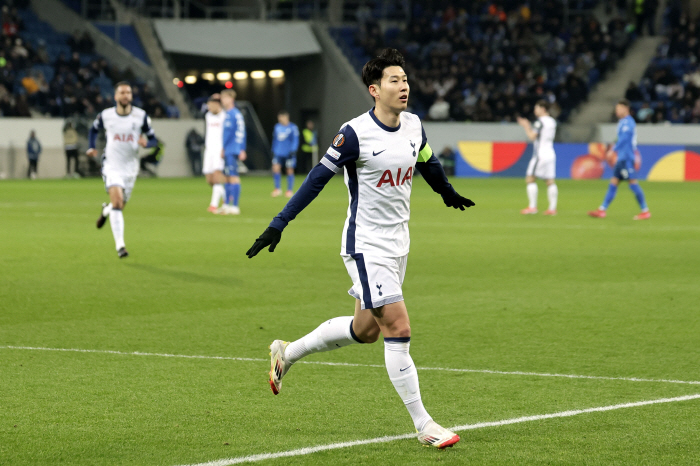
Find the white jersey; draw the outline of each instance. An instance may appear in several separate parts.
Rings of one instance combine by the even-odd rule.
[[[223,127],[226,116],[226,111],[221,111],[216,114],[209,112],[205,114],[206,129],[205,134],[205,151],[204,156],[207,157],[221,158],[221,153],[223,146]]]
[[[426,161],[432,154],[424,133],[420,119],[416,115],[406,112],[400,113],[400,125],[395,128],[384,126],[371,111],[350,121],[343,126],[321,161],[326,167],[337,173],[344,167],[344,179],[349,191],[349,206],[343,232],[341,255],[365,254],[387,257],[399,257],[408,254],[410,242],[408,224],[410,216],[410,197],[416,162]]]
[[[92,129],[95,133],[101,129],[105,129],[106,145],[103,160],[103,173],[113,173],[128,176],[136,176],[139,171],[139,151],[138,140],[143,133],[150,138],[154,136],[154,132],[151,126],[151,120],[143,109],[132,106],[131,114],[125,115],[119,115],[114,107],[103,110],[94,121]]]
[[[533,153],[533,158],[536,158],[542,161],[549,161],[555,159],[555,154],[553,145],[556,133],[556,120],[548,115],[546,115],[541,117],[534,123],[533,128],[537,134],[537,138],[534,142]]]

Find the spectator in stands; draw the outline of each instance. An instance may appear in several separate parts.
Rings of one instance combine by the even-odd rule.
[[[180,117],[180,114],[179,109],[173,100],[172,99],[169,101],[169,105],[166,108],[166,112],[167,118],[176,119]]]
[[[632,81],[629,82],[625,95],[625,98],[631,102],[641,101],[645,99],[642,93],[639,89],[637,85]]]
[[[35,132],[36,131],[32,130],[28,139],[26,149],[29,165],[27,173],[27,177],[31,179],[35,179],[37,175],[39,157],[42,151],[42,147],[36,136]]]

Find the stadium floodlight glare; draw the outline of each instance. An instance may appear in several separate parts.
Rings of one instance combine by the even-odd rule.
[[[248,73],[245,71],[238,71],[233,74],[233,78],[236,80],[244,80],[248,78]]]
[[[214,73],[208,72],[206,72],[201,74],[201,78],[204,80],[210,81],[210,82],[215,80],[215,76]]]
[[[177,86],[179,83],[180,81],[177,77],[173,79],[173,84]]]
[[[265,71],[259,70],[257,71],[253,71],[250,73],[250,77],[253,79],[262,79],[266,77],[266,75]]]
[[[184,78],[185,83],[190,84],[195,84],[197,81],[197,77],[193,75],[189,75]]]
[[[216,78],[221,81],[227,81],[231,79],[231,73],[229,72],[220,72],[216,74]]]
[[[268,76],[271,78],[283,78],[285,75],[283,70],[271,70],[268,72]]]

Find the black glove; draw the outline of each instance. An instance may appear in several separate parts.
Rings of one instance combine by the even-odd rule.
[[[280,241],[282,232],[269,226],[256,240],[252,247],[245,253],[249,259],[257,255],[260,251],[269,246],[269,252],[274,252],[275,248]]]
[[[442,194],[443,201],[447,207],[452,207],[463,211],[467,208],[476,205],[473,201],[464,197],[454,191],[446,194]]]

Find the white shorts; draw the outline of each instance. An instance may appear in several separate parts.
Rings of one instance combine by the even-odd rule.
[[[555,179],[556,169],[556,159],[547,159],[543,160],[536,157],[533,157],[530,161],[526,173],[527,176],[534,176],[541,179]]]
[[[361,301],[361,309],[372,309],[403,300],[402,287],[407,264],[407,255],[399,257],[388,257],[370,256],[362,254],[354,254],[350,255],[342,255],[344,262],[353,284],[352,288],[347,292],[352,296]]]
[[[224,168],[224,160],[221,156],[221,153],[215,154],[205,151],[204,156],[202,172],[204,174],[211,174],[217,171],[223,172]]]
[[[118,186],[122,188],[124,192],[124,202],[128,201],[130,197],[134,187],[136,179],[136,176],[130,176],[118,173],[107,172],[103,172],[102,176],[104,181],[106,191],[109,192],[109,188],[112,186]]]

